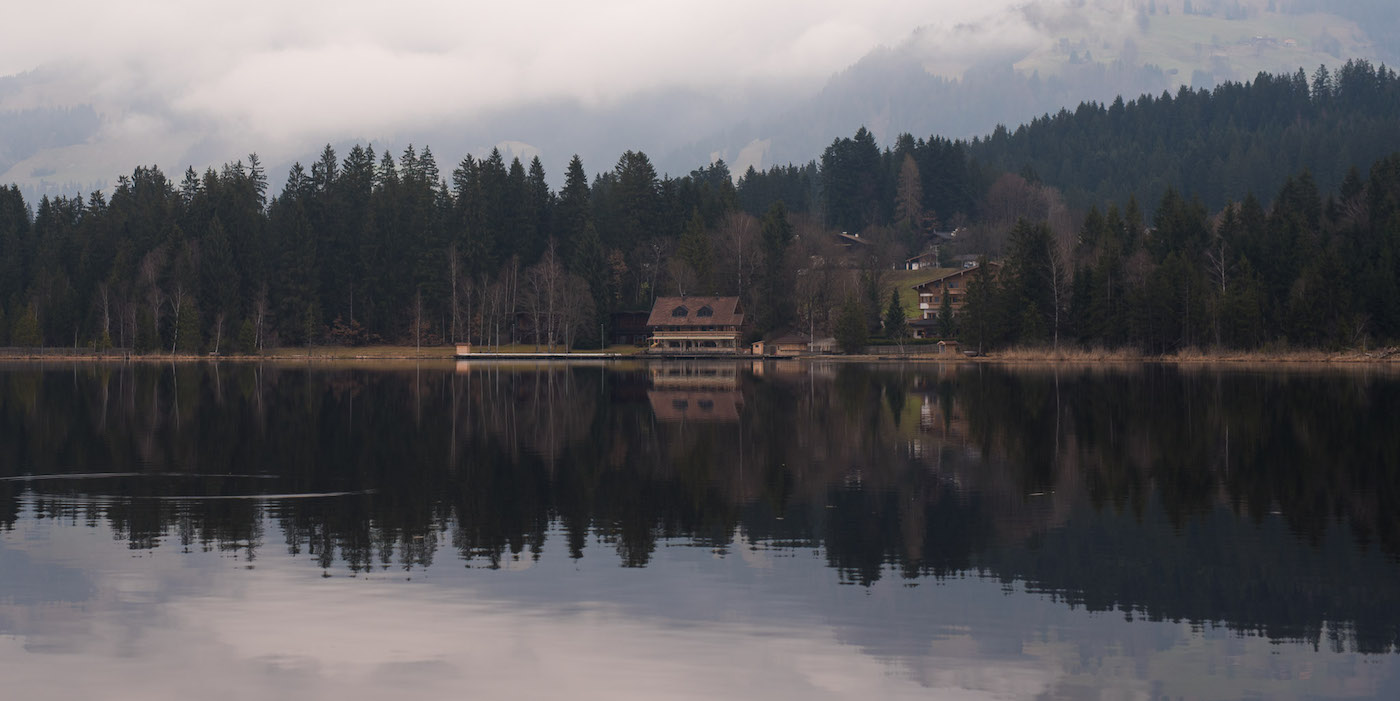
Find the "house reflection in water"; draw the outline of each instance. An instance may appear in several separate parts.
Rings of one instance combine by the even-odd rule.
[[[649,369],[651,387],[648,391],[648,398],[657,420],[664,422],[705,422],[738,423],[743,402],[742,395],[738,389],[738,364],[733,362],[689,361],[673,361],[653,363]]]

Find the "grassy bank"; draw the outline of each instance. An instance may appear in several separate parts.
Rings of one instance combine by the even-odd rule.
[[[96,352],[65,349],[37,349],[9,348],[0,353],[0,361],[104,361],[185,362],[219,360],[301,360],[324,361],[349,360],[452,360],[455,356],[456,346],[414,346],[378,345],[357,347],[331,346],[287,347],[270,349],[254,354],[223,353],[217,354],[201,354],[158,352],[139,354],[120,351]],[[473,352],[531,353],[546,349],[530,345],[515,344],[498,346],[472,346]],[[603,352],[628,355],[637,354],[641,349],[628,345],[610,347]],[[577,352],[600,352],[595,350]]]
[[[1357,350],[1330,351],[1306,349],[1268,349],[1248,351],[1213,349],[1189,349],[1167,354],[1147,354],[1133,349],[1025,347],[1002,349],[974,357],[958,354],[910,353],[902,354],[892,346],[888,352],[877,354],[819,356],[823,360],[857,362],[907,362],[930,363],[965,362],[992,363],[1053,363],[1076,364],[1111,363],[1169,363],[1312,364],[1323,363],[1346,364],[1394,364],[1400,367],[1400,347]]]
[[[1400,348],[1358,349],[1335,351],[1308,349],[1266,349],[1243,351],[1220,349],[1184,349],[1174,353],[1154,355],[1130,349],[1026,347],[1006,349],[988,353],[974,360],[986,362],[1189,362],[1213,363],[1224,362],[1257,363],[1400,363]]]
[[[888,352],[872,355],[823,355],[810,358],[834,361],[887,362],[1077,363],[1133,363],[1156,362],[1196,363],[1400,363],[1400,347],[1331,351],[1287,348],[1240,351],[1216,349],[1187,349],[1171,354],[1153,355],[1130,349],[1026,347],[1002,349],[973,358],[961,354],[901,353],[893,345]],[[253,355],[229,354],[173,354],[168,353],[130,354],[119,352],[98,353],[53,349],[5,349],[0,354],[0,361],[86,361],[193,362],[217,360],[240,361],[276,360],[291,361],[449,361],[455,358],[455,346],[414,347],[410,346],[380,345],[360,347],[322,346],[275,348]],[[532,353],[541,350],[532,345],[473,346],[473,352]],[[603,352],[625,355],[640,355],[642,349],[630,346],[611,346]],[[737,359],[755,359],[748,355],[737,355]]]

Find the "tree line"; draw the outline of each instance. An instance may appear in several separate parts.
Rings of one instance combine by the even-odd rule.
[[[1168,188],[1199,197],[1213,211],[1250,193],[1275,192],[1286,175],[1308,169],[1323,189],[1336,189],[1353,166],[1365,169],[1379,156],[1400,150],[1400,80],[1392,69],[1353,59],[1334,71],[1320,65],[1310,77],[1301,67],[1294,75],[1261,73],[1251,82],[1225,82],[1210,90],[1181,87],[1175,96],[1167,92],[1127,101],[1120,97],[1107,105],[1091,102],[1044,116],[1012,130],[1002,127],[968,144],[969,156],[995,171],[1009,171],[1059,187],[1070,205],[1079,208],[1125,201],[1131,194],[1146,202],[1159,200]]]
[[[1338,191],[1324,198],[1308,172],[1287,179],[1269,209],[1251,194],[1211,216],[1202,201],[1167,190],[1147,227],[1142,224],[1134,198],[1122,209],[1112,204],[1104,213],[1092,207],[1077,232],[1022,218],[1011,230],[1004,264],[970,284],[964,314],[958,321],[960,336],[979,347],[1073,344],[1104,347],[1135,347],[1155,354],[1199,346],[1247,349],[1283,345],[1320,348],[1363,347],[1371,340],[1391,341],[1400,335],[1400,153],[1377,162],[1365,179],[1353,168]]]
[[[542,161],[468,156],[444,173],[429,148],[394,155],[356,144],[343,158],[328,145],[308,168],[295,163],[276,194],[257,156],[174,180],[154,166],[139,166],[109,193],[42,198],[32,209],[15,186],[0,189],[0,345],[135,349],[148,352],[249,352],[280,345],[460,342],[595,347],[605,340],[613,311],[646,310],[658,294],[740,295],[756,335],[794,327],[830,334],[841,319],[876,331],[887,305],[880,271],[928,245],[932,231],[968,227],[959,251],[1009,259],[997,298],[960,325],[985,345],[1062,340],[1159,348],[1207,344],[1253,346],[1278,339],[1311,346],[1396,337],[1394,231],[1389,212],[1393,162],[1381,163],[1366,180],[1354,168],[1328,186],[1338,157],[1367,166],[1381,147],[1400,140],[1393,116],[1400,90],[1393,71],[1353,60],[1333,75],[1260,76],[1252,83],[1081,108],[971,142],[902,134],[883,150],[867,128],[834,140],[817,159],[734,175],[722,160],[675,177],[658,173],[645,153],[629,150],[591,180],[578,156],[569,161],[561,189],[550,188]],[[1272,205],[1249,196],[1295,165]],[[836,244],[835,232],[859,233],[866,244],[855,255]],[[1150,215],[1136,206],[1138,196],[1161,204]]]
[[[449,174],[441,174],[431,150],[409,147],[398,157],[356,144],[342,161],[328,145],[309,169],[293,164],[281,192],[269,196],[267,176],[256,156],[199,174],[189,168],[177,183],[156,167],[139,167],[105,196],[43,198],[32,212],[14,185],[0,192],[0,342],[20,346],[97,346],[185,352],[259,349],[279,345],[521,340],[524,325],[536,341],[554,344],[596,343],[608,311],[649,307],[659,285],[671,283],[667,263],[687,221],[709,230],[735,211],[735,187],[722,161],[680,178],[658,177],[645,153],[627,151],[612,170],[589,181],[577,156],[570,163],[563,189],[551,191],[540,160],[506,162],[497,149],[481,160],[468,156]]]

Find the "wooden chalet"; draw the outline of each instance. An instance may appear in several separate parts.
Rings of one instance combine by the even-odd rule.
[[[912,271],[934,269],[938,267],[941,247],[953,241],[966,230],[960,227],[951,231],[934,231],[930,233],[923,252],[905,260],[902,267],[906,270]]]
[[[906,259],[903,265],[904,270],[914,271],[932,269],[936,269],[938,264],[938,251],[929,251]]]
[[[946,298],[954,316],[958,315],[965,306],[968,285],[979,276],[988,272],[995,276],[1000,268],[1000,263],[989,263],[985,270],[974,262],[969,266],[957,268],[939,268],[931,271],[930,278],[912,287],[918,295],[921,318],[910,324],[916,338],[930,338],[934,324],[928,323],[937,319]]]
[[[738,297],[714,297],[683,296],[657,298],[647,321],[651,333],[648,353],[689,355],[734,354],[740,351],[739,341],[744,321],[744,314]]]

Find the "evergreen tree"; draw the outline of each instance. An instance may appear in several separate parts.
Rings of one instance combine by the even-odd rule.
[[[1007,308],[1013,312],[1014,328],[1011,335],[1022,343],[1042,343],[1050,339],[1055,315],[1055,299],[1052,279],[1055,273],[1051,259],[1052,235],[1046,223],[1033,224],[1020,219],[1010,234],[1009,250],[1004,271],[1006,277],[1005,290]]]
[[[866,311],[858,296],[848,295],[841,308],[836,320],[834,331],[836,341],[847,355],[863,353],[868,340],[868,331],[866,317]]]
[[[827,221],[836,229],[852,232],[862,231],[866,226],[877,223],[879,204],[878,197],[880,186],[880,153],[873,136],[865,127],[860,127],[853,138],[837,139],[822,153],[820,172]]]
[[[884,317],[884,329],[886,337],[894,340],[901,341],[908,336],[908,326],[903,307],[900,302],[898,290],[892,290],[890,299]]]
[[[245,355],[251,355],[255,353],[257,349],[255,328],[251,320],[245,318],[239,326],[238,330],[234,343],[234,348],[235,352]]]
[[[172,351],[179,353],[191,354],[199,352],[202,347],[198,308],[195,300],[191,298],[180,305],[180,309],[172,325]]]
[[[282,195],[273,201],[270,210],[271,227],[277,239],[279,252],[274,279],[274,288],[277,301],[275,317],[278,329],[284,340],[293,344],[308,343],[306,310],[316,305],[316,284],[319,279],[317,263],[317,248],[313,230],[302,203],[304,182],[299,164],[294,166]],[[397,183],[392,168],[385,178],[385,183]],[[379,261],[379,267],[384,267],[386,261]],[[392,167],[392,160],[386,160],[388,164]]]
[[[795,312],[792,294],[793,285],[790,279],[787,255],[793,236],[792,227],[788,221],[786,207],[780,202],[776,202],[762,220],[760,242],[763,259],[758,281],[757,328],[762,334],[775,331],[790,323]]]
[[[937,318],[939,331],[940,335],[945,339],[951,339],[957,337],[956,319],[951,304],[951,296],[943,293]]]
[[[1000,344],[1006,333],[1001,301],[1005,295],[992,273],[987,259],[983,257],[978,263],[979,274],[975,275],[969,283],[961,320],[962,338],[966,341],[974,344],[979,355]]]
[[[231,319],[237,317],[236,296],[240,286],[238,273],[227,234],[217,214],[212,220],[200,244],[198,297],[206,301],[205,306],[208,317],[201,326],[205,329],[211,329],[215,323],[225,319]]]
[[[20,316],[15,319],[14,325],[10,333],[10,342],[16,347],[38,347],[43,345],[38,317],[33,305],[28,305]]]
[[[713,249],[702,218],[698,209],[693,211],[691,219],[680,239],[677,254],[694,272],[699,284],[698,291],[705,294],[712,292]]]

